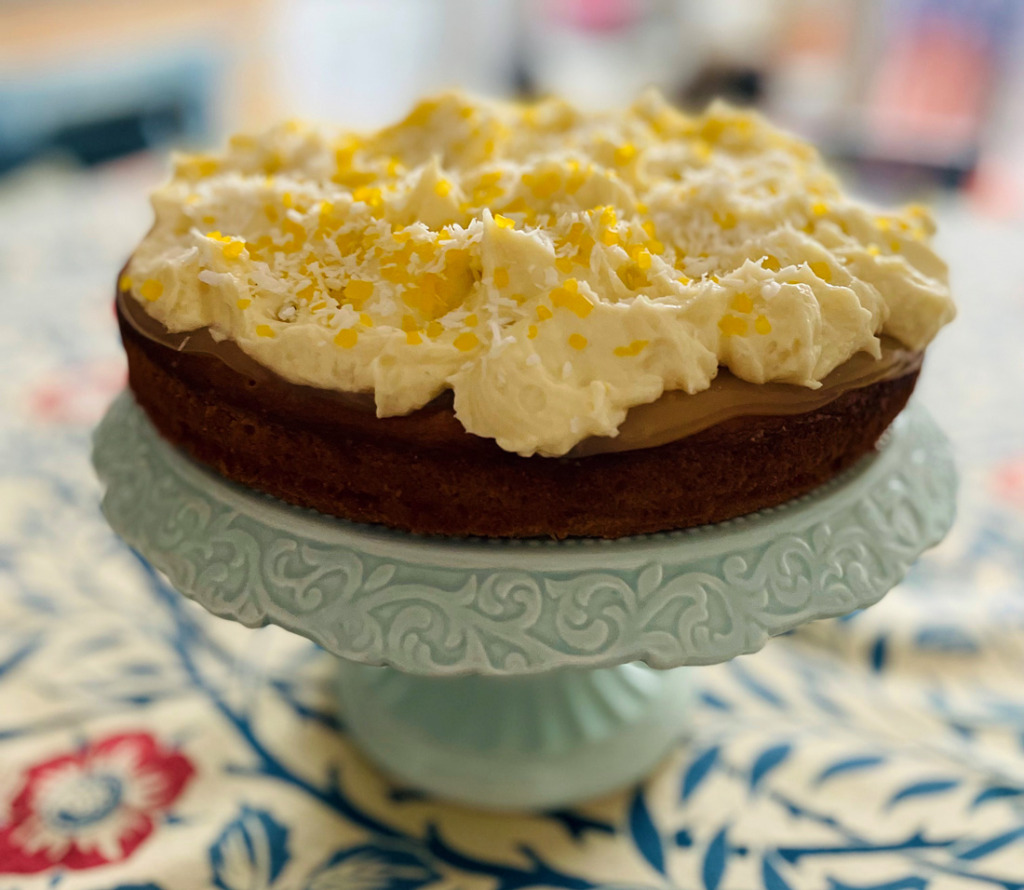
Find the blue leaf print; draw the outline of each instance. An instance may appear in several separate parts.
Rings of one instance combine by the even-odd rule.
[[[684,774],[681,791],[681,800],[687,800],[710,772],[717,761],[720,750],[718,746],[713,746],[705,751],[693,761]]]
[[[923,627],[916,635],[915,643],[920,649],[944,652],[972,653],[977,651],[978,647],[968,634],[960,628],[950,625],[935,625]]]
[[[750,779],[750,788],[753,790],[767,774],[778,766],[787,758],[791,751],[791,744],[780,744],[764,751],[753,764]]]
[[[911,876],[906,878],[898,879],[878,884],[864,885],[854,885],[845,883],[829,877],[829,890],[926,890],[929,879]]]
[[[959,785],[961,781],[954,779],[943,779],[939,780],[931,780],[915,783],[904,788],[892,796],[886,807],[891,807],[901,801],[914,797],[941,793],[953,789]]]
[[[962,852],[957,854],[957,858],[969,861],[976,860],[995,852],[1016,841],[1024,838],[1024,827],[1018,827],[995,837],[979,843]]]
[[[613,835],[617,832],[616,826],[611,823],[590,818],[569,810],[549,811],[546,815],[560,822],[574,839],[581,839],[587,831],[591,831]]]
[[[888,658],[888,643],[887,639],[884,635],[878,637],[871,649],[870,656],[870,663],[873,670],[879,672],[885,669]]]
[[[29,640],[17,650],[0,661],[0,677],[12,671],[19,666],[22,662],[36,651],[42,643],[42,636],[36,636]]]
[[[629,825],[631,834],[637,848],[645,860],[660,874],[665,874],[664,855],[661,838],[652,820],[641,790],[638,789],[631,804],[629,814]]]
[[[702,877],[705,890],[717,890],[720,883],[726,867],[729,851],[726,834],[728,829],[724,826],[712,840],[707,849],[702,868]]]
[[[972,808],[989,801],[1024,795],[1024,788],[1008,786],[993,786],[982,791],[974,800],[971,804]]]
[[[773,706],[780,709],[785,708],[785,703],[777,694],[755,678],[736,659],[728,663],[730,671],[740,683],[750,692],[760,699]]]
[[[837,775],[854,770],[863,769],[883,763],[886,758],[876,755],[865,755],[857,757],[853,757],[835,762],[821,772],[815,780],[815,784],[820,784]]]
[[[215,886],[224,890],[265,890],[274,884],[289,859],[288,844],[288,829],[279,823],[266,811],[243,806],[235,819],[226,826],[210,849],[210,859]]]
[[[717,696],[707,691],[702,691],[699,696],[699,700],[705,705],[720,711],[730,712],[734,709],[731,704]]]
[[[762,861],[762,878],[765,890],[792,890],[791,886],[783,879],[768,857],[766,856]]]
[[[419,890],[439,880],[441,876],[429,863],[429,853],[411,844],[385,841],[379,844],[370,843],[339,850],[309,880],[306,890],[342,890],[346,888],[365,888],[375,890]]]

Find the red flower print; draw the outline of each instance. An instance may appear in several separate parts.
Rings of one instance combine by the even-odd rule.
[[[163,747],[148,733],[116,735],[93,743],[81,751],[53,758],[28,769],[0,827],[0,873],[35,873],[59,866],[70,869],[86,869],[127,859],[152,832],[160,816],[176,800],[193,774],[193,767],[183,755]]]
[[[96,423],[115,396],[125,386],[126,376],[123,362],[118,359],[66,367],[39,380],[28,390],[28,406],[34,417],[40,421],[48,423],[90,425]]]
[[[1024,507],[1024,456],[1013,460],[1007,461],[996,469],[993,478],[993,487],[997,495],[1008,502]]]

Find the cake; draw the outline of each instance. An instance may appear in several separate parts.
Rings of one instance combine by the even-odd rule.
[[[152,196],[156,220],[118,278],[117,310],[134,396],[165,439],[231,480],[326,514],[425,534],[509,537],[624,536],[716,522],[782,503],[828,481],[870,451],[914,389],[925,347],[954,314],[944,265],[928,244],[935,226],[920,205],[883,212],[847,197],[812,147],[753,114],[716,103],[699,115],[685,115],[651,92],[617,112],[585,113],[556,98],[531,105],[482,101],[452,91],[420,103],[399,123],[372,133],[335,133],[291,121],[258,135],[236,135],[222,154],[177,156],[172,179]]]

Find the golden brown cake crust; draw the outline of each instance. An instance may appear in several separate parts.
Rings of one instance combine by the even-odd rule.
[[[494,442],[466,433],[445,401],[438,401],[407,416],[382,419],[327,392],[291,384],[268,373],[257,380],[241,374],[213,355],[175,350],[141,334],[117,312],[129,366],[129,384],[137,400],[165,438],[226,477],[292,503],[351,520],[381,524],[418,533],[452,536],[534,537],[598,536],[612,538],[717,522],[785,502],[829,480],[867,453],[908,400],[917,379],[917,371],[847,392],[819,410],[797,415],[736,418],[675,442],[653,448],[579,458],[522,457],[502,451]]]

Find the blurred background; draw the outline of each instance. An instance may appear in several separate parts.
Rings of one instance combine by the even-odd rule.
[[[164,150],[171,145],[218,143],[231,131],[257,128],[281,116],[331,120],[359,127],[383,124],[399,116],[421,93],[453,84],[500,97],[558,93],[590,107],[626,103],[645,85],[655,84],[682,105],[700,107],[715,95],[760,107],[774,118],[811,138],[845,164],[848,175],[869,191],[914,192],[934,187],[963,190],[992,214],[1024,213],[1024,3],[1013,0],[401,0],[0,0],[0,175],[40,164],[93,167]]]

